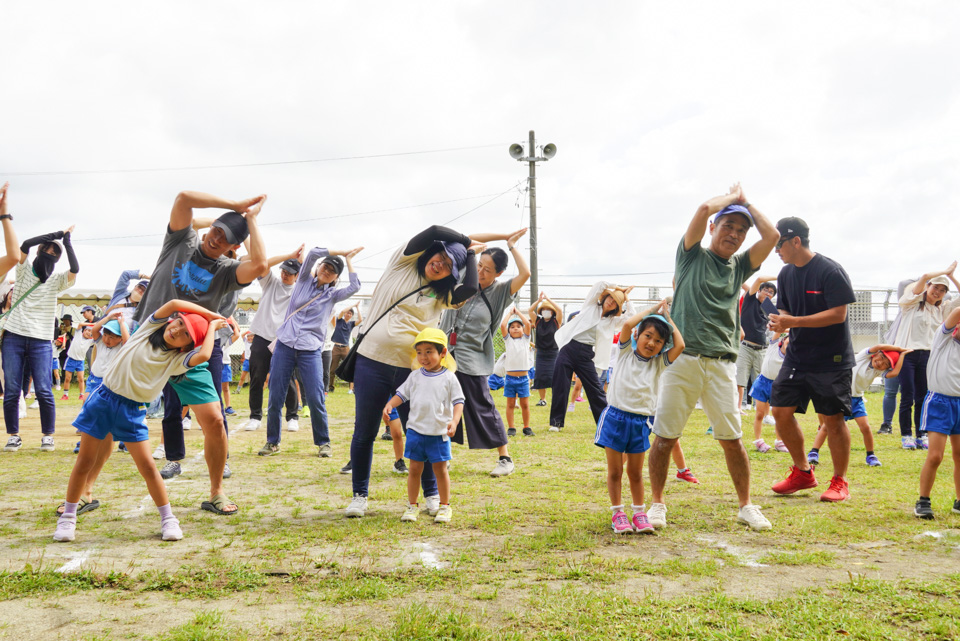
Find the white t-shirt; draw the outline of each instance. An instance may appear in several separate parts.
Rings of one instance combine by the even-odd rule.
[[[188,352],[155,348],[149,341],[150,335],[157,331],[163,331],[167,319],[156,319],[151,315],[144,324],[134,333],[123,347],[114,348],[118,353],[104,379],[104,385],[113,392],[131,400],[147,403],[153,402],[161,393],[169,377],[186,373],[191,367],[186,363],[200,350],[196,349]]]
[[[526,371],[530,369],[530,347],[529,336],[522,336],[519,338],[514,338],[508,335],[504,341],[505,349],[504,356],[505,368],[507,372],[514,371]]]
[[[51,274],[45,283],[41,283],[0,321],[0,328],[19,335],[44,340],[52,340],[53,334],[52,329],[56,315],[57,295],[71,286],[69,270],[61,273]],[[11,299],[11,306],[15,303],[39,281],[33,270],[32,262],[28,260],[16,266],[16,281]]]
[[[277,336],[277,330],[286,317],[288,306],[295,284],[285,285],[280,278],[271,271],[259,280],[262,292],[257,311],[250,325],[250,332],[272,342]]]
[[[927,376],[928,390],[936,393],[954,397],[960,397],[960,343],[953,338],[953,330],[947,330],[942,324],[935,334],[932,347],[927,366]]]
[[[781,351],[780,343],[774,343],[767,348],[760,369],[760,374],[771,381],[776,380],[784,361],[785,353]]]
[[[103,379],[110,370],[112,364],[121,350],[124,344],[118,344],[112,348],[107,346],[100,337],[95,343],[95,349],[90,369],[91,375]]]
[[[899,301],[902,316],[895,340],[894,345],[909,349],[930,350],[937,328],[943,324],[945,301],[938,306],[926,303],[923,310],[919,310],[919,304],[922,299],[923,291],[918,295],[913,294],[913,288],[916,283],[908,285]]]
[[[627,343],[619,343],[617,362],[615,366],[616,373],[608,390],[608,398],[609,404],[623,411],[652,417],[656,411],[660,375],[668,365],[666,352],[649,359],[645,359],[637,355],[628,336]]]
[[[92,338],[86,338],[82,336],[82,332],[79,332],[74,338],[68,351],[68,358],[75,360],[84,360],[88,349],[96,340]]]
[[[406,298],[389,312],[381,321],[375,322],[393,304],[422,285],[429,285],[429,281],[421,278],[417,270],[417,260],[423,252],[415,253],[409,256],[404,255],[405,246],[398,249],[390,260],[374,290],[369,310],[360,329],[364,339],[357,351],[361,355],[381,363],[407,369],[416,358],[414,339],[424,329],[437,327],[442,310],[455,307],[436,298],[429,286]]]
[[[412,429],[422,435],[445,435],[447,426],[453,419],[453,405],[464,402],[464,396],[461,387],[454,374],[444,367],[438,372],[430,372],[421,368],[412,372],[396,392],[400,398],[410,403],[410,408],[407,429]]]
[[[243,342],[243,351],[245,359],[249,359],[250,357],[252,346],[252,342],[242,338]]]
[[[872,356],[868,348],[858,352],[855,356],[856,363],[852,370],[852,380],[851,395],[854,397],[862,397],[877,376],[884,376],[887,370],[877,370],[872,365]]]

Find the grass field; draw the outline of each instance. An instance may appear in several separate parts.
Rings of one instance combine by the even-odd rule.
[[[683,445],[700,486],[671,479],[667,489],[669,527],[652,536],[615,536],[610,529],[603,454],[592,443],[594,429],[586,403],[579,404],[561,434],[547,432],[547,408],[532,408],[535,438],[517,438],[510,448],[517,472],[501,480],[489,477],[496,454],[455,447],[452,473],[454,520],[445,527],[424,518],[412,525],[398,521],[405,502],[405,479],[391,473],[391,443],[377,440],[367,518],[347,521],[342,514],[350,496],[350,476],[337,473],[348,457],[354,399],[341,388],[328,398],[334,458],[317,459],[305,418],[298,433],[284,432],[279,455],[257,457],[266,433],[237,431],[231,438],[233,476],[226,488],[241,507],[239,516],[219,517],[199,510],[208,488],[199,429],[188,432],[184,474],[167,484],[186,539],[168,544],[159,540],[159,518],[128,455],[114,454],[99,482],[100,509],[80,516],[75,543],[53,543],[54,507],[62,500],[73,459],[75,401],[58,402],[57,451],[40,453],[37,410],[23,423],[24,448],[0,457],[0,637],[12,639],[472,639],[683,639],[960,638],[960,516],[949,513],[953,495],[950,463],[945,461],[933,497],[937,521],[920,522],[911,515],[923,453],[900,450],[897,436],[877,437],[881,468],[867,468],[859,432],[854,433],[849,502],[837,505],[817,502],[818,490],[777,498],[768,489],[789,467],[788,454],[751,452],[754,498],[774,525],[772,532],[752,533],[736,523],[736,500],[718,447],[706,433],[705,416],[697,410],[686,429]],[[830,454],[822,451],[819,491],[829,482]],[[870,395],[866,402],[872,417],[880,416],[880,396]],[[231,428],[242,425],[247,393],[233,403],[240,413]],[[808,418],[803,422],[809,443],[816,425]],[[160,421],[150,421],[152,437],[159,439]]]

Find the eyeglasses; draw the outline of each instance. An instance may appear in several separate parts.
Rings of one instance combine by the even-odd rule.
[[[792,236],[788,238],[785,238],[781,237],[777,243],[776,245],[776,249],[780,249],[785,243],[791,240],[797,236]]]

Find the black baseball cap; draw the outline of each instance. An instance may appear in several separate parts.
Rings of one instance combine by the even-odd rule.
[[[809,228],[806,222],[797,217],[787,217],[778,221],[776,226],[782,240],[788,240],[794,237],[799,237],[802,239],[809,239]]]
[[[237,245],[242,244],[249,234],[246,218],[241,214],[235,211],[230,211],[221,215],[212,225],[212,227],[220,228],[223,232],[228,243],[232,245]]]
[[[280,266],[281,270],[290,274],[298,274],[302,264],[299,260],[291,258],[293,259],[288,259],[282,262]]]
[[[342,273],[344,266],[343,259],[338,256],[331,256],[327,255],[329,256],[324,257],[320,264],[324,263],[329,264],[335,269],[338,276]]]

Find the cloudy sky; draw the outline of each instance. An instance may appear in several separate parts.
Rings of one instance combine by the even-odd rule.
[[[11,181],[10,206],[20,239],[75,223],[82,289],[109,289],[123,268],[152,269],[173,198],[183,188],[238,198],[265,192],[270,198],[260,218],[271,255],[290,251],[301,243],[339,248],[363,245],[361,277],[372,285],[392,248],[428,224],[449,222],[460,231],[509,231],[526,225],[524,183],[527,167],[509,158],[506,147],[536,129],[538,144],[555,143],[559,153],[537,171],[541,284],[588,282],[601,273],[626,284],[669,284],[676,246],[697,204],[741,180],[749,200],[771,217],[802,216],[811,225],[813,248],[842,262],[858,287],[894,285],[903,277],[943,267],[960,255],[952,236],[958,207],[960,4],[944,2],[680,2],[551,2],[308,2],[16,3],[6,6],[0,28],[1,121],[0,180]],[[761,271],[776,273],[782,264],[774,254]]]

